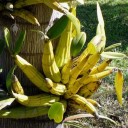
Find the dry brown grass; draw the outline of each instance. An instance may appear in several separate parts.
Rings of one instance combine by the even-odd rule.
[[[102,115],[106,116],[112,119],[117,122],[118,125],[113,124],[107,120],[103,119],[88,118],[84,118],[76,119],[75,121],[71,121],[71,123],[75,126],[70,126],[68,125],[64,127],[67,128],[128,128],[128,88],[125,84],[123,95],[123,106],[121,107],[118,102],[116,97],[114,87],[106,83],[102,83],[101,87],[97,92],[92,98],[99,102],[100,103],[102,107],[100,108],[98,108],[99,114]],[[86,113],[82,111],[78,111],[74,113],[74,109],[70,114],[71,115],[81,113]]]

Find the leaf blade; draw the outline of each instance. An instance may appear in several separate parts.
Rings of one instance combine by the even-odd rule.
[[[120,106],[122,106],[122,97],[123,83],[124,80],[122,72],[119,70],[116,72],[115,79],[115,89],[117,97],[118,103],[119,101]]]
[[[103,58],[114,59],[124,59],[122,58],[126,57],[126,55],[122,53],[114,52],[102,52],[101,55]]]
[[[9,93],[11,94],[12,90],[11,92],[12,80],[12,76],[14,73],[15,68],[16,70],[16,66],[13,66],[8,73],[6,79],[6,87]]]
[[[53,119],[56,123],[60,123],[63,119],[63,115],[65,110],[64,111],[64,107],[63,104],[59,102],[55,102],[54,105],[53,103],[48,112],[48,115],[49,119]]]
[[[115,43],[105,48],[104,51],[108,51],[117,47],[121,46],[121,43]]]
[[[21,50],[23,44],[26,36],[26,31],[24,30],[23,32],[22,30],[17,40],[16,39],[16,43],[13,51],[14,55],[18,54]]]
[[[7,106],[10,106],[13,102],[15,99],[16,98],[6,98],[8,99],[3,99],[1,100],[0,98],[0,110],[1,110]]]
[[[101,9],[99,3],[97,1],[97,16],[99,24],[103,26],[101,27],[104,27],[104,21]]]
[[[9,48],[11,40],[11,35],[9,29],[5,27],[4,30],[4,36],[7,47]]]

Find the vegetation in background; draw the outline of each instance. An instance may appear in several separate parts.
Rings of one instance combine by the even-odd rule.
[[[128,51],[128,35],[127,37],[128,29],[128,1],[126,0],[98,0],[101,6],[101,7],[103,14],[105,22],[105,27],[107,40],[107,44],[105,45],[109,45],[113,43],[118,43],[118,42],[122,43],[122,50],[124,51]],[[84,30],[87,34],[87,43],[95,34],[96,27],[97,21],[98,23],[96,16],[95,18],[96,12],[96,7],[95,9],[96,0],[90,0],[86,2],[85,1],[85,5],[80,5],[77,9],[77,13],[79,19],[80,19],[82,26],[83,24],[82,30]]]

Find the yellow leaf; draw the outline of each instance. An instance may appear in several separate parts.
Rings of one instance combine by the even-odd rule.
[[[124,80],[122,72],[119,70],[118,70],[115,76],[115,87],[117,98],[118,101],[121,106],[122,106],[122,96],[123,84]]]

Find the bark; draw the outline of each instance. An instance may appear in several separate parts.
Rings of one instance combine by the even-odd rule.
[[[38,30],[45,31],[49,24],[50,26],[51,24],[55,18],[60,16],[61,15],[57,12],[54,12],[53,14],[53,10],[49,9],[49,8],[42,4],[34,6],[29,7],[29,8],[39,20],[39,21],[41,25],[40,27],[38,26],[32,25],[20,19],[16,20],[16,23],[20,25],[19,26],[20,30],[21,30],[25,29],[27,32],[27,36],[24,44],[20,53],[21,56],[27,60],[32,64],[41,72],[42,72],[41,61],[42,53],[43,49],[42,46],[43,41],[42,41],[40,36],[36,33],[29,31],[32,29],[36,29]],[[15,127],[22,128],[55,128],[55,124],[46,117],[41,117],[43,118],[24,119],[22,120],[4,119],[0,119],[0,128],[17,128]],[[13,60],[12,59],[6,50],[5,50],[0,57],[0,67],[3,68],[3,72],[0,76],[1,81],[2,79],[2,83],[5,87],[5,79],[7,74],[9,70],[14,64]],[[32,84],[26,77],[22,72],[20,69],[17,69],[15,73],[23,86],[26,94],[36,94],[42,91],[39,90],[34,86]],[[15,21],[1,17],[0,20],[0,37],[3,37],[3,27],[7,26],[5,27],[11,28],[11,25],[15,23],[13,22]],[[13,38],[11,44],[11,46],[12,50],[15,44],[14,43],[15,39],[16,41],[17,36],[14,35],[14,33],[12,33],[13,35]]]
[[[56,125],[53,121],[45,120],[44,120],[42,116],[42,120],[36,119],[35,118],[31,119],[28,119],[24,120],[26,119],[21,120],[9,119],[0,119],[0,128],[56,128],[57,124]]]

